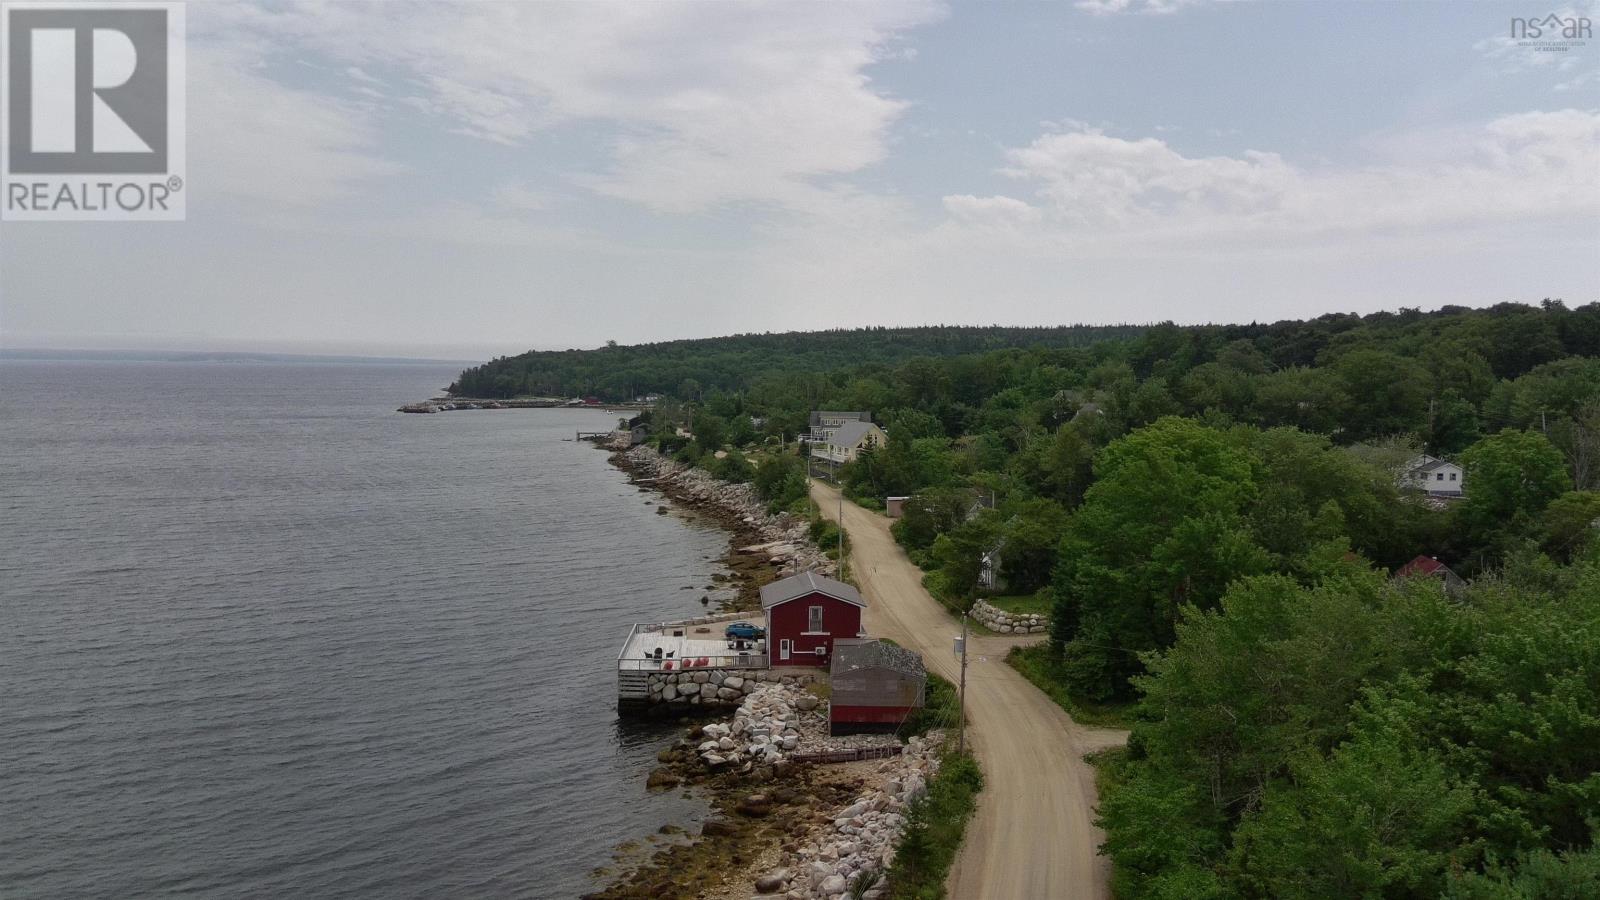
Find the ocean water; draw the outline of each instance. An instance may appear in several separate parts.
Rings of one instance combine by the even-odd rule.
[[[697,799],[645,793],[643,779],[670,733],[616,719],[613,660],[628,623],[694,612],[727,538],[709,525],[657,512],[592,446],[571,441],[573,431],[611,428],[616,417],[596,411],[484,411],[402,416],[395,407],[433,394],[454,372],[438,366],[0,361],[0,897],[570,897],[591,889],[616,844],[704,814]]]

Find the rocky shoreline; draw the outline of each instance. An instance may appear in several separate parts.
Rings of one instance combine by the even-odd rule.
[[[700,705],[699,714],[739,704],[730,719],[690,726],[677,744],[663,752],[645,787],[652,790],[691,788],[707,795],[715,813],[689,842],[661,846],[647,860],[589,897],[598,900],[677,898],[704,900],[838,900],[856,889],[869,900],[884,896],[883,874],[887,871],[905,823],[905,808],[924,792],[939,763],[940,733],[902,743],[895,735],[829,736],[826,697],[813,675],[731,670],[725,672],[655,673],[650,683],[652,697],[687,712],[710,691],[718,703]],[[837,565],[809,540],[809,522],[788,514],[770,515],[749,485],[724,483],[646,447],[624,447],[620,440],[610,444],[612,462],[642,488],[659,491],[674,503],[710,517],[732,533],[726,562],[735,588],[721,604],[730,611],[758,609],[761,586],[807,568],[833,574]],[[896,755],[840,764],[807,762],[807,754],[864,748]]]
[[[718,814],[703,825],[701,834],[691,844],[659,849],[648,862],[592,898],[596,900],[679,897],[712,900],[838,900],[857,890],[867,900],[884,896],[884,875],[891,865],[906,822],[907,806],[924,794],[939,765],[942,733],[937,731],[901,743],[894,735],[828,736],[825,703],[802,683],[760,682],[729,720],[690,727],[679,744],[661,753],[662,766],[650,775],[650,787],[669,790],[685,783],[709,790]],[[805,762],[806,752],[889,746],[900,752],[886,758],[834,765]]]
[[[749,484],[733,484],[717,480],[703,470],[667,458],[652,448],[642,445],[625,449],[612,442],[611,462],[629,475],[635,485],[660,492],[676,504],[710,517],[731,532],[730,547],[725,563],[732,573],[737,596],[721,601],[727,612],[759,609],[759,589],[770,581],[808,569],[832,575],[838,566],[810,541],[808,521],[789,514],[769,514]]]

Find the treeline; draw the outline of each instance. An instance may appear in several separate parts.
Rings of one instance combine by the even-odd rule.
[[[1594,830],[1600,815],[1600,306],[1537,305],[1342,316],[1258,326],[1150,327],[1135,336],[1066,347],[1026,347],[889,362],[863,357],[829,371],[785,367],[781,359],[729,389],[682,394],[656,411],[656,441],[682,458],[755,485],[776,506],[804,504],[804,467],[791,442],[813,408],[871,410],[889,441],[837,473],[848,493],[869,506],[892,494],[911,497],[894,531],[937,596],[959,609],[983,593],[1040,594],[1053,605],[1050,671],[1068,695],[1136,706],[1135,737],[1105,786],[1102,815],[1124,895],[1168,897],[1600,897]],[[1401,486],[1398,475],[1420,451],[1450,458],[1466,468],[1465,498],[1439,502]],[[1417,555],[1435,556],[1471,582],[1461,589],[1432,578],[1394,582],[1391,573]]]
[[[1138,326],[1077,326],[1049,327],[997,327],[941,326],[906,328],[873,328],[803,332],[750,334],[581,350],[537,351],[497,359],[462,372],[449,391],[458,396],[505,398],[520,396],[595,396],[607,401],[623,401],[645,394],[670,394],[686,399],[699,399],[709,392],[741,390],[765,372],[831,372],[869,360],[890,365],[916,356],[952,356],[1015,347],[1071,347],[1136,335],[1143,330]]]

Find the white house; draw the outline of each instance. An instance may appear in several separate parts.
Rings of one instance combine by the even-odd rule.
[[[827,411],[820,410],[810,412],[809,431],[805,438],[807,442],[815,444],[826,444],[840,427],[850,422],[871,422],[870,412],[860,411]]]
[[[874,423],[859,421],[845,422],[834,430],[825,443],[812,445],[812,457],[843,463],[855,460],[861,452],[884,446],[887,439],[885,432]]]
[[[1432,495],[1459,496],[1464,492],[1464,470],[1457,464],[1427,455],[1421,455],[1410,462],[1402,474],[1399,482],[1401,487],[1419,490]]]

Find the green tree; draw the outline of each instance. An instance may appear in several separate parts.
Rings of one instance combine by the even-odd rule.
[[[1518,536],[1530,533],[1534,523],[1548,504],[1571,487],[1562,455],[1542,434],[1508,429],[1480,441],[1463,454],[1466,496],[1461,509],[1461,518],[1479,544],[1503,547]]]
[[[1090,696],[1105,697],[1127,692],[1126,677],[1140,670],[1134,652],[1164,647],[1171,643],[1180,608],[1190,603],[1206,608],[1216,602],[1231,579],[1264,569],[1267,555],[1251,541],[1243,517],[1244,506],[1256,495],[1251,458],[1220,433],[1180,418],[1164,418],[1105,447],[1095,462],[1097,479],[1067,529],[1053,583],[1057,622],[1066,623],[1055,639],[1070,641],[1064,650],[1079,659],[1077,688]]]

